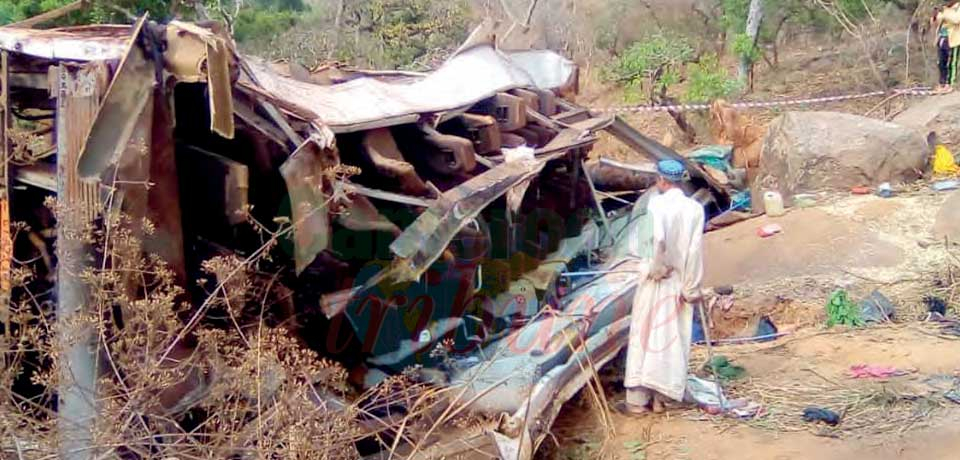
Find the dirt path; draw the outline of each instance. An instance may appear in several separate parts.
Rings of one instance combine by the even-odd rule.
[[[565,410],[553,431],[561,447],[548,448],[542,458],[569,459],[576,458],[730,460],[783,460],[804,459],[849,460],[853,455],[877,459],[955,459],[960,449],[960,407],[943,398],[942,391],[930,385],[960,376],[960,342],[930,335],[929,325],[912,324],[900,326],[872,328],[849,332],[810,331],[778,343],[722,347],[721,352],[747,369],[747,378],[732,385],[732,393],[755,395],[753,389],[789,385],[826,386],[825,393],[854,389],[870,393],[900,395],[904,400],[879,402],[876,410],[860,416],[848,415],[842,425],[864,427],[839,433],[839,439],[814,435],[819,428],[801,421],[799,408],[795,413],[776,398],[755,398],[766,406],[771,415],[795,432],[776,431],[764,422],[753,423],[733,422],[708,416],[695,410],[676,410],[665,415],[637,419],[612,414],[616,435],[601,446],[604,433],[595,411],[586,401]],[[908,375],[879,381],[853,379],[847,375],[849,366],[860,363],[882,364],[915,371]],[[902,423],[884,417],[905,411],[912,418]],[[623,399],[621,392],[614,383],[607,394],[611,400]],[[640,453],[635,451],[636,445],[656,441]],[[790,402],[803,407],[807,401]]]

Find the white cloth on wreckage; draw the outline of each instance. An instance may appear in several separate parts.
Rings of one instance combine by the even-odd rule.
[[[698,296],[703,273],[702,248],[704,213],[700,204],[684,195],[681,190],[675,188],[650,199],[648,210],[652,217],[654,258],[649,267],[663,264],[674,269],[669,277],[658,282],[647,279],[643,272],[634,297],[626,365],[625,388],[648,387],[674,400],[682,400],[688,375],[687,365],[689,356],[693,311],[693,306],[682,301],[681,296],[692,298]],[[661,253],[660,242],[664,242],[666,250]],[[638,233],[630,237],[643,238]]]

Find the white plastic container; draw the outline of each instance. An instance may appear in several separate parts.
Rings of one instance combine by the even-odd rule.
[[[784,215],[785,211],[782,197],[778,192],[772,191],[766,191],[763,196],[765,213],[771,217],[776,217]]]

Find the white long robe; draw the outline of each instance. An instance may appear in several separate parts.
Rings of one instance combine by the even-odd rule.
[[[654,255],[649,267],[653,269],[661,264],[673,269],[668,277],[660,281],[649,280],[643,273],[634,298],[626,365],[625,388],[642,387],[656,391],[674,400],[682,400],[686,383],[693,313],[693,305],[684,302],[682,298],[691,299],[698,298],[703,274],[702,249],[704,214],[702,205],[684,195],[681,190],[675,188],[650,199],[648,210],[652,218]],[[644,238],[636,233],[632,238]]]

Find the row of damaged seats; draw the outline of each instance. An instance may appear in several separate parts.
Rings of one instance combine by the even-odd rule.
[[[374,129],[362,132],[353,144],[362,169],[372,171],[367,179],[382,188],[418,197],[435,197],[439,191],[451,188],[473,176],[478,164],[487,168],[504,161],[503,150],[524,147],[535,149],[548,144],[559,132],[542,120],[557,113],[556,97],[551,91],[518,89],[496,95],[474,105],[464,112],[439,122],[426,117],[416,124]],[[340,141],[341,148],[350,149],[351,142]],[[380,179],[391,179],[386,184]]]

